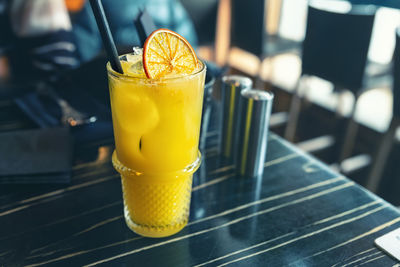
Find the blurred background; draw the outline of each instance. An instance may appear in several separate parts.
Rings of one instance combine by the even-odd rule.
[[[171,29],[183,35],[195,48],[199,57],[208,61],[212,71],[242,74],[252,78],[257,88],[275,92],[275,102],[270,126],[272,130],[337,170],[395,205],[400,206],[400,129],[400,2],[396,0],[314,0],[154,0],[148,1],[102,0],[120,54],[131,51],[133,46],[142,46],[132,20],[145,8],[157,26]],[[77,143],[83,145],[105,139],[112,140],[107,81],[104,65],[107,60],[88,0],[0,0],[0,131],[6,131],[36,127],[45,128],[62,124],[71,126]],[[215,89],[213,97],[218,100],[219,92]]]

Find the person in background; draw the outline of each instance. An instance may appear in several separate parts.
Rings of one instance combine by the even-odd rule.
[[[0,0],[0,65],[0,71],[4,71],[1,55],[6,55],[11,77],[6,82],[0,81],[0,95],[12,98],[21,111],[40,127],[53,127],[57,125],[65,125],[65,116],[74,116],[73,122],[84,121],[78,127],[74,127],[73,134],[77,143],[109,138],[113,135],[109,104],[108,85],[105,65],[107,58],[103,50],[102,41],[89,2],[84,0]],[[140,9],[146,9],[158,27],[169,28],[183,34],[193,45],[197,42],[193,25],[180,3],[174,0],[102,0],[108,19],[120,53],[132,51],[132,46],[142,46],[135,28],[134,20]]]
[[[4,27],[10,30],[1,36],[2,41],[0,42],[6,49],[5,53],[8,57],[13,81],[19,81],[21,77],[26,81],[35,81],[61,71],[78,67],[79,65],[79,60],[73,34],[71,21],[64,0],[13,0],[8,2],[1,16],[9,24]]]
[[[0,21],[4,21],[1,26],[2,30],[0,36],[0,54],[7,54],[12,79],[18,81],[22,76],[25,80],[37,80],[61,71],[77,68],[80,64],[94,59],[102,50],[102,42],[89,2],[85,0],[0,0]],[[153,19],[156,26],[170,29],[179,33],[183,36],[196,48],[197,39],[193,23],[180,2],[176,0],[104,0],[102,1],[117,47],[123,52],[129,52],[133,46],[141,46],[133,21],[140,9],[145,8]],[[7,49],[2,51],[2,47]]]
[[[132,46],[142,46],[134,24],[134,20],[138,14],[139,10],[145,8],[153,20],[156,26],[160,28],[167,28],[177,32],[186,38],[195,49],[197,42],[197,36],[191,19],[183,7],[181,3],[177,0],[101,0],[116,44],[122,52],[128,52],[132,50]],[[101,51],[102,47],[101,39],[89,2],[84,0],[66,0],[66,4],[70,12],[74,35],[80,60],[84,62],[91,60]]]

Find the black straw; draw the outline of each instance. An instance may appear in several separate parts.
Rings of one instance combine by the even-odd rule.
[[[122,66],[119,60],[117,52],[113,38],[106,18],[102,4],[100,0],[90,0],[90,3],[97,23],[103,42],[105,48],[112,68],[119,73],[123,74]]]
[[[147,9],[142,9],[144,10],[139,10],[139,12],[136,18],[135,17],[134,23],[142,45],[143,46],[145,41],[150,34],[157,29],[152,19],[146,10]]]

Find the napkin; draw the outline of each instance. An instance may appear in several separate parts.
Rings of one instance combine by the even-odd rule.
[[[61,88],[57,92],[60,97],[68,103],[71,107],[85,115],[89,118],[94,117],[95,121],[86,123],[81,125],[70,128],[76,144],[86,144],[89,142],[98,142],[104,139],[109,139],[113,137],[113,134],[110,108],[107,104],[100,101],[81,87],[72,85],[67,88]],[[15,102],[21,110],[27,116],[39,127],[44,129],[47,128],[63,126],[61,121],[62,115],[61,109],[57,102],[43,94],[35,91],[24,94],[14,99]]]
[[[71,177],[72,139],[68,128],[62,127],[51,128],[28,130],[23,130],[0,133],[0,183],[68,183]]]

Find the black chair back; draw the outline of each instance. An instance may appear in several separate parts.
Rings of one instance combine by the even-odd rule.
[[[400,118],[400,28],[397,28],[396,33],[396,43],[393,58],[393,116],[397,118]]]
[[[11,26],[8,12],[10,3],[6,0],[0,0],[0,56],[1,56],[5,54],[11,49],[12,45],[12,41],[13,35],[11,30]]]
[[[207,45],[214,44],[215,42],[217,19],[219,0],[204,0],[200,1],[196,0],[181,0],[182,5],[183,5],[191,18],[194,24],[195,28],[198,38],[198,45]]]
[[[313,5],[316,2],[310,2],[308,9],[308,15],[305,39],[303,43],[302,64],[302,74],[313,75],[329,81],[338,86],[350,90],[355,93],[362,88],[364,74],[376,9],[370,6],[355,6],[347,13],[339,13],[319,8]]]
[[[231,46],[240,48],[258,56],[261,56],[263,52],[263,45],[265,34],[265,18],[264,14],[266,0],[231,0],[232,10],[232,16],[231,39]]]

